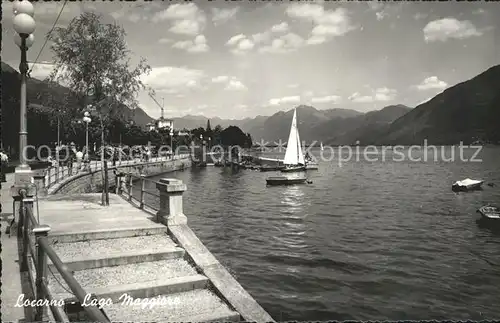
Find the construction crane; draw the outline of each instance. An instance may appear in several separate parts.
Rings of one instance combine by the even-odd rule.
[[[163,119],[164,118],[164,98],[162,98],[162,102],[163,104],[160,105],[156,99],[151,92],[150,94],[149,92],[149,95],[158,106],[160,107],[161,111],[161,119]]]

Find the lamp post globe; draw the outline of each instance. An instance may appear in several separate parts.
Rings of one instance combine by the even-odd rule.
[[[34,19],[29,15],[24,13],[19,13],[21,14],[16,15],[13,20],[14,29],[17,33],[22,34],[28,35],[33,33],[34,32],[36,28],[36,24]]]
[[[19,195],[21,188],[25,189],[29,192],[31,187],[27,184],[33,181],[32,170],[28,163],[26,154],[28,132],[27,121],[27,97],[26,92],[27,81],[26,83],[28,69],[27,58],[27,50],[34,43],[34,38],[33,34],[36,28],[36,24],[33,18],[34,14],[34,7],[28,0],[16,1],[13,5],[13,11],[14,15],[13,22],[13,27],[17,34],[14,38],[14,42],[20,47],[21,55],[19,70],[21,75],[20,86],[20,107],[19,111],[20,115],[19,146],[19,160],[20,164],[15,169],[14,185],[12,187],[12,196]],[[41,319],[38,313],[34,320]],[[31,191],[30,196],[34,193]]]
[[[27,49],[31,47],[33,44],[35,39],[33,34],[30,34],[26,39],[26,40],[25,44]],[[22,44],[22,40],[21,36],[17,33],[15,33],[14,36],[14,41],[21,49]]]
[[[87,111],[84,112],[84,117],[89,117],[90,113]]]
[[[23,1],[18,1],[14,2],[13,9],[13,10],[14,15],[23,14],[21,13],[26,14],[32,17],[34,16],[34,7],[31,3],[30,1],[25,0]]]

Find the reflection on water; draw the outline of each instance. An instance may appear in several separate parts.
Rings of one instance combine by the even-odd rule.
[[[313,185],[265,187],[268,173],[249,171],[234,172],[227,169],[211,168],[168,174],[184,181],[188,189],[184,195],[184,206],[189,225],[218,259],[276,320],[373,320],[434,319],[486,320],[500,318],[500,271],[500,233],[476,223],[477,208],[487,203],[500,204],[500,148],[484,148],[481,156],[483,163],[407,162],[343,162],[341,168],[337,161],[319,163],[319,171],[306,172]],[[483,191],[454,194],[451,190],[451,183],[467,177],[484,179],[488,183],[496,183],[495,187],[485,186]]]
[[[276,239],[278,248],[285,250],[287,255],[295,256],[292,249],[299,249],[306,248],[307,245],[302,236],[306,233],[306,227],[305,220],[307,215],[304,198],[305,194],[301,186],[286,186],[282,192],[281,197],[281,209],[280,211],[282,222],[278,229],[280,234],[273,237]]]

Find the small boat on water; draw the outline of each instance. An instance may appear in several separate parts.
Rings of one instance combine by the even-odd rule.
[[[284,166],[261,166],[260,169],[261,172],[274,171],[278,171],[284,168]]]
[[[297,125],[297,113],[295,108],[291,125],[289,136],[286,148],[285,156],[283,162],[285,167],[281,169],[281,172],[300,172],[305,171],[305,161],[303,153],[301,144],[300,137]]]
[[[319,169],[319,165],[317,163],[313,162],[307,162],[305,168],[307,170],[317,170]]]
[[[271,176],[266,179],[267,186],[268,185],[288,185],[305,184],[307,180],[307,176],[296,176],[292,177],[286,176]]]
[[[470,191],[477,190],[481,189],[481,185],[485,182],[481,180],[473,180],[469,178],[468,178],[461,181],[459,181],[455,182],[452,186],[452,190],[456,192],[461,191]]]
[[[481,214],[482,218],[481,219],[485,221],[492,222],[499,224],[500,224],[500,208],[494,206],[488,205],[480,207],[477,212]]]
[[[300,138],[297,126],[297,118],[296,109],[294,109],[293,117],[285,155],[283,162],[285,166],[279,170],[283,173],[286,173],[286,175],[268,177],[266,180],[267,185],[289,185],[302,184],[306,183],[307,179],[306,174],[305,176],[306,165],[300,142]]]
[[[321,141],[320,146],[320,150],[323,151],[324,151],[323,143]]]

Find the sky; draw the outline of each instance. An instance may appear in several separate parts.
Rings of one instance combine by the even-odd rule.
[[[273,114],[281,110],[286,111],[300,104],[311,105],[318,109],[346,108],[364,112],[395,104],[404,104],[414,108],[449,87],[474,77],[492,66],[500,64],[500,6],[492,2],[384,2],[301,1],[238,1],[203,1],[67,2],[56,25],[63,27],[84,11],[100,13],[102,23],[117,23],[125,29],[127,45],[131,51],[131,64],[137,64],[142,56],[153,69],[141,79],[155,91],[157,101],[164,104],[165,117],[177,117],[190,114],[235,119]],[[42,79],[50,73],[52,58],[49,42],[42,48],[46,36],[52,27],[63,5],[63,1],[55,2],[35,2],[35,42],[28,52],[28,61],[35,62],[31,76]],[[12,4],[2,0],[2,60],[15,68],[19,65],[20,51],[13,41]],[[156,118],[161,115],[160,108],[144,91],[138,94],[139,105],[151,116]]]

